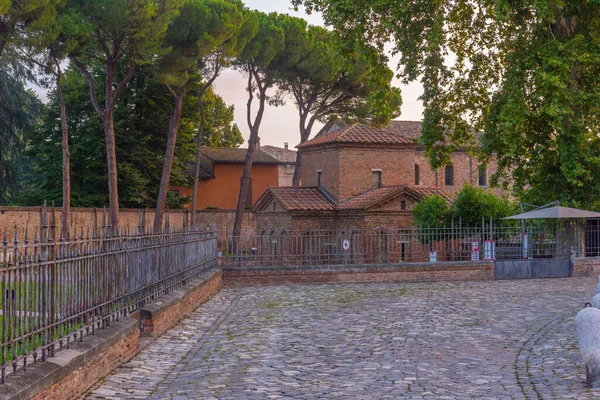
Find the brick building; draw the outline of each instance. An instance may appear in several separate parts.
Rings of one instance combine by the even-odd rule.
[[[421,133],[421,123],[413,121],[391,121],[387,127],[380,129],[362,124],[346,124],[341,121],[333,121],[325,126],[314,138],[298,146],[302,156],[302,187],[278,187],[268,189],[254,206],[258,233],[275,233],[323,229],[366,229],[386,225],[398,227],[412,225],[412,207],[428,194],[438,194],[450,201],[453,194],[469,183],[475,186],[488,187],[488,171],[477,163],[476,159],[465,151],[456,151],[451,156],[451,165],[434,170],[429,166],[422,147],[417,143]],[[487,167],[493,170],[496,166],[492,161]]]
[[[279,173],[278,186],[292,186],[293,176],[295,172],[296,156],[296,151],[288,149],[288,142],[284,142],[284,148],[269,145],[261,146],[260,150],[277,160],[279,168]]]
[[[197,199],[195,207],[199,210],[208,208],[219,209],[235,209],[239,195],[241,179],[243,172],[247,149],[241,148],[206,148],[201,149],[201,168]],[[251,172],[251,183],[246,205],[250,206],[256,202],[268,188],[279,185],[279,162],[271,156],[257,148]],[[192,197],[192,188],[174,186],[172,190],[177,190],[181,195]]]

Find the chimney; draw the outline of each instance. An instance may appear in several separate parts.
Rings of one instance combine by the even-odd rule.
[[[284,142],[284,149],[287,150],[288,150],[289,143],[288,142]]]
[[[255,146],[255,150],[260,150],[260,137],[257,137],[256,143]]]

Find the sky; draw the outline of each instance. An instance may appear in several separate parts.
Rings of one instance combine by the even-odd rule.
[[[287,141],[291,149],[299,143],[299,118],[295,105],[291,99],[287,99],[285,105],[277,107],[267,105],[260,128],[259,135],[262,145],[270,145],[282,147]],[[246,120],[246,111],[247,93],[245,89],[246,85],[246,80],[239,71],[225,70],[214,84],[214,91],[222,97],[226,103],[235,106],[234,118],[240,129],[246,141],[249,136],[249,130]],[[421,120],[423,108],[418,98],[422,93],[422,87],[417,83],[413,83],[407,86],[401,84],[397,78],[391,83],[402,90],[403,104],[401,110],[401,116],[397,119],[406,120]],[[266,12],[272,12],[285,13],[306,19],[311,25],[323,25],[323,19],[317,14],[308,15],[302,11],[294,12],[290,0],[244,0],[248,8]],[[42,88],[33,87],[43,101],[46,101],[46,93]],[[398,59],[391,57],[389,67],[396,72]],[[317,133],[323,124],[316,124],[313,128],[313,135]],[[241,146],[246,148],[246,143]]]

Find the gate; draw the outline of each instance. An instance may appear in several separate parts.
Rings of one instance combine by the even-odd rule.
[[[568,277],[571,275],[571,262],[570,258],[561,258],[557,259],[547,258],[536,258],[524,260],[511,260],[495,261],[494,279],[498,280],[519,279],[553,278]]]

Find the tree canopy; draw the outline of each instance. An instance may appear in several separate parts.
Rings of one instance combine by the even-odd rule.
[[[391,37],[394,52],[400,55],[398,73],[405,83],[419,80],[424,90],[421,99],[424,105],[423,142],[432,165],[438,167],[447,163],[451,152],[461,147],[480,148],[483,160],[497,153],[500,168],[493,182],[503,181],[533,202],[545,202],[556,199],[572,204],[600,207],[598,116],[600,77],[600,3],[593,1],[551,1],[547,0],[517,1],[495,0],[436,1],[356,0],[339,1],[323,0],[294,0],[296,5],[302,4],[310,11],[322,11],[326,22],[338,28],[350,42],[358,40],[376,44],[381,50]]]
[[[377,125],[386,125],[390,119],[399,115],[401,102],[399,90],[390,86],[393,73],[386,65],[387,59],[373,47],[368,45],[358,45],[351,49],[343,48],[337,35],[321,27],[311,26],[307,31],[295,36],[302,37],[302,45],[296,52],[297,62],[293,62],[286,67],[282,68],[278,75],[278,86],[284,93],[292,95],[299,113],[300,143],[309,140],[315,121],[324,122],[334,116],[358,119],[368,119],[370,123]],[[293,185],[300,185],[301,153],[297,157]],[[306,25],[299,24],[300,29]]]
[[[151,70],[141,68],[124,93],[114,114],[118,122],[115,127],[118,160],[120,168],[119,175],[120,205],[127,207],[155,207],[167,138],[165,134],[172,111],[172,101],[168,92]],[[68,122],[71,135],[71,158],[72,206],[105,206],[108,198],[105,156],[104,135],[93,108],[87,99],[87,82],[72,68],[65,73],[63,86],[68,113]],[[61,203],[61,157],[60,122],[57,118],[58,98],[55,90],[50,93],[50,103],[41,110],[41,120],[38,126],[27,138],[27,150],[19,165],[28,165],[19,178],[20,188],[10,202],[22,205],[39,205],[45,200]],[[172,176],[173,184],[189,186],[191,182],[190,171],[195,155],[195,137],[199,122],[196,92],[201,84],[200,78],[195,74],[191,79],[188,96],[184,99],[182,120]],[[221,98],[209,90],[204,99],[207,116],[207,123],[202,142],[208,146],[237,147],[243,142],[242,134],[233,122],[233,106],[227,106]],[[180,207],[190,200],[170,191],[167,203],[170,208]],[[96,79],[103,82],[102,69],[98,68]],[[125,66],[119,70],[118,76],[127,73]]]

